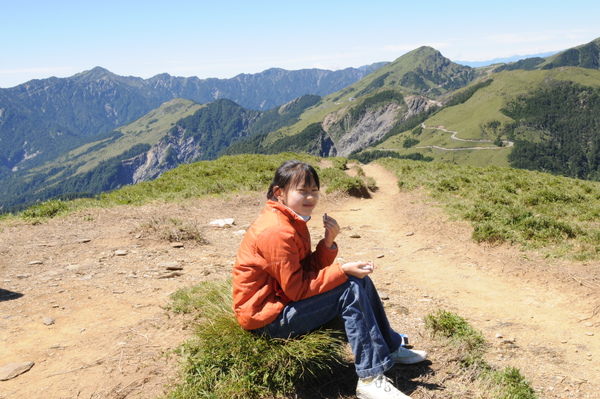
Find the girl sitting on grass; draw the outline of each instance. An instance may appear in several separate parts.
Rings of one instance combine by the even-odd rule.
[[[323,219],[325,235],[312,252],[307,224],[319,199],[319,178],[314,168],[308,164],[293,160],[280,165],[268,190],[266,206],[246,233],[239,249],[233,271],[233,292],[234,308],[237,319],[244,329],[275,338],[287,338],[302,335],[323,325],[338,315],[342,316],[346,333],[355,358],[355,368],[358,376],[357,397],[365,399],[378,398],[410,398],[394,387],[384,373],[396,363],[410,364],[426,360],[426,352],[406,349],[401,345],[402,337],[391,328],[376,289],[368,275],[374,271],[374,263],[361,261],[341,264],[335,262],[338,250],[335,240],[341,229],[335,219],[326,215]]]

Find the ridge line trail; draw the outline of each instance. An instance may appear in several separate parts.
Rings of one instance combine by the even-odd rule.
[[[599,389],[600,361],[599,316],[591,317],[598,304],[597,291],[561,278],[562,263],[550,260],[543,262],[529,259],[515,247],[502,246],[492,247],[477,244],[470,240],[471,230],[468,224],[449,220],[438,207],[426,204],[427,198],[416,192],[399,192],[396,177],[379,165],[361,165],[367,176],[376,178],[378,189],[371,199],[349,199],[338,212],[331,212],[343,229],[337,240],[340,244],[340,256],[348,261],[375,258],[375,271],[372,278],[384,294],[394,287],[398,290],[390,300],[398,300],[413,313],[429,306],[416,320],[440,308],[452,311],[465,318],[471,325],[485,334],[486,339],[492,346],[488,352],[488,361],[503,368],[513,364],[531,381],[534,388],[543,387],[559,394],[564,390],[579,390],[577,397],[588,391],[595,398]],[[541,397],[553,397],[547,390]],[[435,368],[435,354],[430,358]],[[418,345],[419,338],[412,340]]]
[[[31,370],[13,379],[0,382],[0,398],[157,398],[168,390],[169,384],[178,380],[178,358],[167,355],[191,335],[190,320],[164,311],[172,293],[202,282],[228,279],[242,234],[263,208],[265,200],[263,192],[223,198],[192,199],[182,203],[167,203],[87,209],[37,224],[20,223],[0,225],[0,365],[26,361],[36,362]],[[418,378],[430,378],[436,384],[450,387],[452,376],[446,381],[442,350],[424,334],[423,317],[439,309],[452,310],[484,333],[490,345],[488,362],[500,368],[510,365],[517,367],[540,393],[540,398],[597,398],[600,352],[600,323],[598,289],[589,265],[539,259],[510,247],[486,247],[470,241],[471,226],[450,220],[418,190],[399,193],[395,176],[378,165],[364,165],[364,172],[376,179],[379,189],[370,200],[324,195],[309,226],[315,244],[323,233],[320,215],[328,211],[343,228],[336,240],[340,246],[339,256],[349,260],[374,259],[376,266],[373,276],[395,328],[409,335],[413,345],[430,351],[431,373]],[[176,220],[200,230],[207,243],[184,240],[176,247],[164,236],[178,226]],[[419,387],[412,395],[416,398],[447,398],[449,393]],[[217,228],[209,225],[214,219],[235,218],[236,228]],[[182,269],[178,274],[167,270],[175,264]],[[54,320],[48,326],[43,319],[50,317]]]

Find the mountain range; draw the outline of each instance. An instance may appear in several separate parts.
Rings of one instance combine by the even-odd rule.
[[[421,47],[391,62],[338,71],[270,69],[259,74],[238,76],[228,79],[179,78],[164,74],[148,79],[118,76],[100,67],[70,77],[35,80],[0,92],[0,206],[6,210],[41,200],[63,196],[94,195],[120,186],[156,178],[179,164],[214,159],[224,154],[296,151],[325,156],[345,156],[367,161],[383,155],[457,163],[522,167],[594,180],[598,178],[599,141],[598,103],[600,38],[587,44],[546,57],[534,57],[512,62],[476,68],[454,63],[431,47]]]

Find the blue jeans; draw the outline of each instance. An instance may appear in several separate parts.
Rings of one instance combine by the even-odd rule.
[[[302,300],[289,303],[273,322],[264,327],[253,331],[259,334],[266,334],[274,338],[286,338],[301,335],[318,328],[339,315],[343,318],[346,333],[355,358],[355,369],[359,378],[369,378],[378,375],[391,368],[395,364],[390,355],[401,346],[402,337],[391,328],[381,301],[372,280],[368,277],[361,279],[349,275],[347,282],[327,292]]]

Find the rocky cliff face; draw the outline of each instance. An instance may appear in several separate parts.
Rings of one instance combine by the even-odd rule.
[[[437,103],[424,97],[416,96],[405,97],[405,103],[401,105],[392,102],[375,109],[368,110],[354,123],[350,114],[344,109],[329,115],[324,119],[322,124],[323,128],[334,141],[334,149],[329,149],[330,155],[334,155],[346,157],[355,151],[362,150],[383,137],[395,125],[418,113],[425,111],[431,106]]]
[[[185,137],[185,131],[181,130],[176,134],[171,134],[165,137],[148,151],[133,158],[123,161],[122,164],[126,174],[130,175],[132,184],[155,179],[165,172],[174,168],[181,164],[190,163],[202,157],[202,148],[196,141],[194,136]]]
[[[343,119],[332,125],[328,133],[333,137],[337,136],[342,137],[334,143],[338,156],[347,156],[354,151],[363,149],[372,143],[380,139],[391,129],[395,122],[398,115],[401,111],[402,107],[395,103],[390,103],[385,106],[375,110],[367,111],[355,124],[351,125],[350,119],[350,115],[346,114]]]

